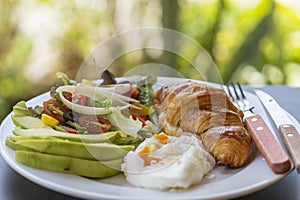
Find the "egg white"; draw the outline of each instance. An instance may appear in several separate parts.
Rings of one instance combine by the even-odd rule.
[[[167,144],[163,144],[154,137],[148,138],[136,148],[136,150],[128,153],[124,159],[124,163],[122,167],[127,180],[132,186],[153,189],[160,189],[162,190],[176,188],[187,188],[193,185],[200,183],[204,176],[214,168],[215,164],[215,160],[203,147],[200,140],[193,136],[182,135],[181,137],[169,136],[169,141]],[[149,157],[150,156],[158,160],[155,160],[145,167],[144,160],[138,153],[146,146],[150,147]]]

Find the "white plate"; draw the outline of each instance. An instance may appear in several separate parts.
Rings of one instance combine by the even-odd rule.
[[[11,120],[11,114],[9,114],[3,122],[0,129],[1,137],[1,143],[0,148],[2,156],[11,167],[17,172],[26,178],[40,185],[52,190],[75,197],[87,199],[174,199],[226,199],[235,198],[249,194],[267,187],[285,177],[288,173],[280,175],[274,174],[270,169],[261,155],[255,148],[253,152],[250,163],[243,168],[239,169],[229,169],[225,167],[216,167],[214,171],[216,178],[209,181],[204,181],[199,185],[190,188],[186,190],[168,191],[164,191],[150,190],[131,187],[126,181],[122,174],[110,178],[102,179],[89,179],[78,176],[41,170],[25,166],[16,162],[14,151],[9,148],[5,145],[5,140],[7,136],[12,135],[12,131],[14,126]],[[272,128],[265,112],[260,102],[256,96],[249,93],[245,93],[249,99],[256,107],[256,111],[262,115],[268,125]],[[40,105],[45,100],[49,99],[49,94],[45,93],[32,99],[26,103],[30,106]],[[172,78],[159,78],[158,82],[163,84],[180,81],[184,79]]]

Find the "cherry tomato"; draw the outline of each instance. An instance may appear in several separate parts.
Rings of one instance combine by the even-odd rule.
[[[63,112],[65,109],[62,105],[57,102],[53,100],[50,100],[43,102],[43,105],[45,113],[56,119],[61,122],[65,122],[64,118],[63,117]]]
[[[70,92],[66,92],[65,95],[66,99],[71,102],[72,102],[72,93]]]
[[[140,120],[138,121],[142,122],[142,127],[146,126],[147,117],[146,116],[142,116],[136,113],[134,113],[133,112],[132,117],[134,120]]]
[[[88,104],[88,97],[83,95],[77,94],[75,95],[73,95],[72,98],[72,102],[80,105],[87,106]]]
[[[65,130],[69,133],[75,134],[79,134],[80,132],[77,130],[73,128],[67,126],[61,125],[59,125],[61,128]]]
[[[125,96],[135,99],[137,98],[139,91],[135,88],[131,86],[129,91],[123,94]]]
[[[77,104],[87,106],[88,104],[88,98],[87,96],[78,94],[74,95],[70,92],[66,92],[65,94],[65,98],[69,101]]]
[[[81,105],[87,106],[88,104],[88,97],[83,95],[81,95],[80,102]]]
[[[81,126],[86,128],[90,133],[101,133],[109,131],[111,127],[111,123],[106,119],[98,116],[94,116],[91,115],[87,116],[83,116],[79,117],[78,121]]]

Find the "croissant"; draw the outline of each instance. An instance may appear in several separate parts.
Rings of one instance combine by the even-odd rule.
[[[218,112],[217,111],[223,108],[226,108],[233,111],[240,115],[240,117],[243,117],[243,112],[234,105],[223,89],[220,89],[208,86],[204,84],[198,83],[191,81],[186,81],[178,83],[172,84],[161,87],[155,94],[155,98],[154,103],[159,105],[159,111],[177,112],[186,110],[194,108],[204,109]]]
[[[205,147],[215,158],[218,165],[224,165],[232,167],[241,167],[246,163],[251,151],[252,141],[250,136],[244,127],[242,120],[243,112],[234,105],[223,89],[207,86],[206,84],[190,81],[185,81],[178,83],[172,84],[161,87],[155,94],[155,103],[158,114],[159,123],[163,131],[170,135],[180,135],[187,132],[190,133],[197,134],[202,141],[206,143]],[[240,138],[244,138],[242,143]]]
[[[178,114],[172,116],[170,112],[167,112],[167,115],[160,115],[159,118],[160,125],[165,132],[171,135],[181,135],[181,132],[192,132],[200,135],[212,127],[225,125],[226,126],[234,125],[235,126],[243,126],[243,123],[239,115],[227,109],[221,109],[218,113],[205,110],[194,109],[181,113],[179,117]],[[172,126],[174,128],[171,134],[167,129],[171,127]],[[176,133],[176,127],[180,127],[181,131],[177,130],[178,133]]]
[[[226,165],[233,168],[236,168],[244,166],[248,159],[252,148],[252,144],[250,135],[249,135],[244,127],[240,126],[221,126],[212,128],[205,132],[202,136],[202,141],[205,149],[211,153],[215,158],[217,162],[217,165]]]

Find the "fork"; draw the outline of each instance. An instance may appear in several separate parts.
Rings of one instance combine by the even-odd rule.
[[[243,111],[244,115],[244,121],[247,129],[250,133],[258,149],[259,150],[269,166],[273,171],[275,173],[279,174],[287,172],[291,169],[291,163],[289,157],[283,149],[279,142],[275,137],[261,116],[253,111],[255,107],[254,105],[251,105],[244,92],[240,84],[238,82],[235,86],[232,82],[230,85],[226,85],[227,91],[225,91],[232,100],[235,105]]]

